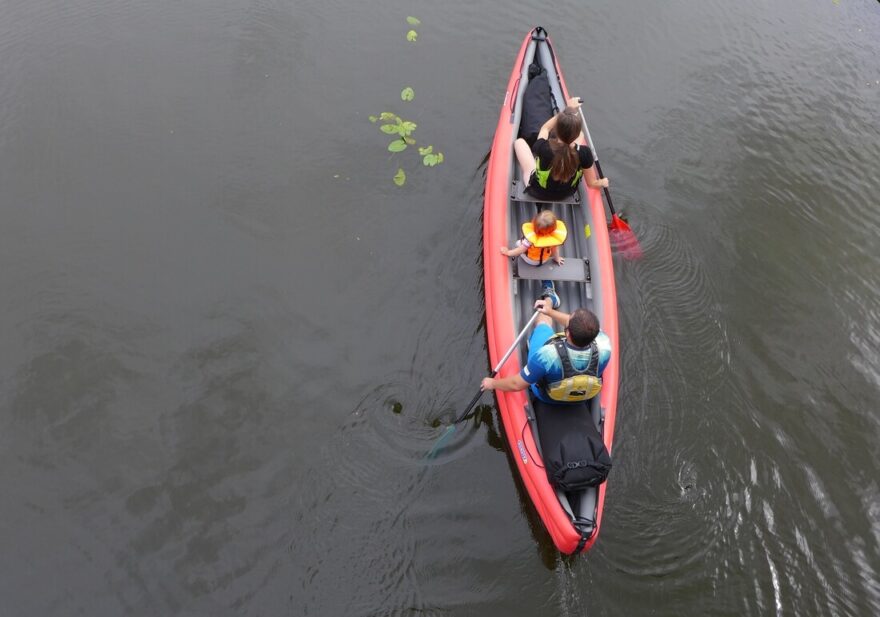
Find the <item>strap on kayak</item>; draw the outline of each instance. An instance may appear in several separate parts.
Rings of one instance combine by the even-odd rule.
[[[525,431],[529,424],[529,418],[523,425],[521,432],[520,439],[526,451],[531,457],[534,465],[541,469],[546,468],[540,463],[538,461],[540,457],[537,457],[531,452],[525,439]],[[533,439],[535,436],[533,432]]]
[[[586,543],[596,532],[596,527],[595,522],[590,519],[583,519],[578,517],[574,519],[573,523],[575,527],[580,533],[580,539],[576,548],[574,554],[580,553],[583,549]],[[586,532],[581,529],[587,525],[589,525],[590,532]]]
[[[580,553],[583,549],[591,534],[581,534],[581,538],[575,550],[575,554]]]

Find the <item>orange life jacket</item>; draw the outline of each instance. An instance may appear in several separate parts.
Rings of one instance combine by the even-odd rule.
[[[531,245],[527,250],[526,255],[528,258],[541,264],[551,255],[553,247],[559,246],[563,244],[567,236],[567,230],[565,225],[561,220],[557,220],[555,229],[551,233],[539,235],[535,230],[532,221],[522,224],[522,230],[524,237]]]

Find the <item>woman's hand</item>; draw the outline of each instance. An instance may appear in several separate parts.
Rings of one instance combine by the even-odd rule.
[[[509,256],[510,251],[509,250],[507,247],[501,246],[500,249],[501,254],[505,256]]]
[[[567,107],[572,109],[577,110],[581,107],[582,101],[580,97],[570,97],[567,101]]]
[[[606,188],[609,186],[609,182],[608,178],[602,178],[595,181],[590,185],[594,188]]]
[[[555,257],[554,255],[554,260],[557,264],[562,265],[564,264],[564,257],[557,255]]]

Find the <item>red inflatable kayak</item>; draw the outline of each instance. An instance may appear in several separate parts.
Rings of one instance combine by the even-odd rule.
[[[536,28],[525,37],[515,62],[505,94],[487,168],[484,210],[484,256],[488,346],[491,366],[496,366],[534,313],[533,305],[541,290],[541,279],[553,279],[565,313],[582,306],[595,312],[612,345],[611,358],[603,374],[603,385],[599,394],[588,402],[588,411],[607,448],[611,452],[617,403],[620,353],[616,294],[609,233],[600,189],[588,188],[582,179],[576,193],[566,200],[538,203],[524,191],[513,149],[523,112],[523,95],[529,80],[529,66],[535,62],[547,71],[555,110],[563,108],[569,96],[551,42],[543,28]],[[557,548],[565,554],[584,552],[595,543],[601,525],[607,482],[595,487],[573,492],[557,491],[548,481],[541,454],[542,440],[548,437],[546,429],[542,435],[540,417],[536,418],[527,391],[511,393],[496,391],[497,404],[515,464],[530,498]],[[500,254],[499,247],[512,247],[521,235],[520,226],[531,219],[539,208],[551,208],[570,230],[561,250],[566,262],[563,267],[551,262],[533,268]],[[498,374],[502,377],[517,373],[527,359],[527,347],[524,341]],[[589,101],[589,92],[575,93]]]

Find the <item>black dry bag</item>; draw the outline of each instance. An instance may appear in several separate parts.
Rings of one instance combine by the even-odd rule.
[[[525,139],[530,147],[534,145],[541,128],[554,114],[551,98],[551,91],[547,72],[533,65],[540,72],[534,76],[530,73],[530,79],[523,96],[522,113],[519,136]]]
[[[544,452],[545,465],[550,483],[555,487],[564,491],[575,491],[597,486],[606,480],[612,465],[611,458],[597,429],[592,421],[579,423],[578,430],[569,430],[556,442],[554,447]]]

